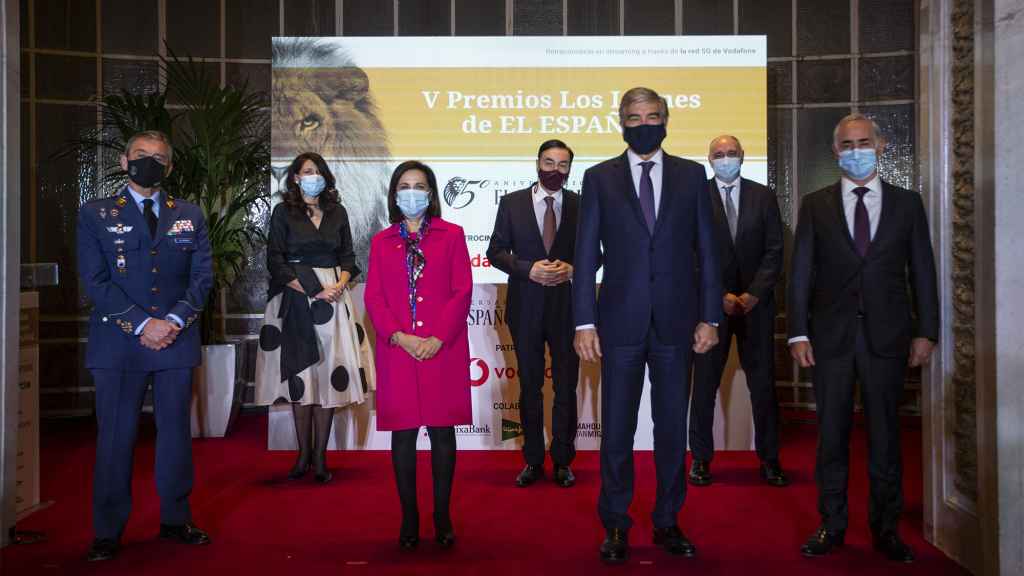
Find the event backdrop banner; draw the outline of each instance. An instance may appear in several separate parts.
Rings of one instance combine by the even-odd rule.
[[[358,258],[364,271],[371,236],[387,225],[386,192],[392,168],[407,159],[427,162],[436,172],[444,218],[464,227],[476,284],[469,318],[475,424],[459,429],[460,448],[513,449],[521,445],[518,408],[518,382],[513,345],[504,326],[505,275],[490,264],[485,255],[499,200],[504,195],[535,182],[538,145],[552,137],[565,141],[576,153],[567,188],[578,190],[586,168],[625,151],[618,111],[622,92],[637,85],[652,88],[667,99],[669,118],[665,151],[706,164],[708,142],[720,133],[738,136],[745,150],[744,176],[767,183],[766,74],[766,40],[764,36],[636,37],[400,37],[274,38],[273,43],[273,188],[277,197],[289,163],[299,152],[312,151],[324,155],[336,177],[341,198],[350,215]],[[340,448],[387,448],[387,434],[374,433],[372,399],[361,407],[339,411],[334,442]],[[579,449],[596,449],[600,442],[599,367],[583,365],[579,390]],[[271,413],[270,448],[289,448],[295,445],[288,406],[276,406]],[[651,448],[649,412],[645,393],[636,447]]]

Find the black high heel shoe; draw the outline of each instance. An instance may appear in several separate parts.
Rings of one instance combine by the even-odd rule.
[[[303,466],[297,464],[290,470],[287,476],[288,480],[297,480],[301,479],[306,475],[310,468],[310,464],[308,462]]]
[[[418,518],[412,520],[404,518],[402,524],[399,537],[399,545],[402,550],[412,550],[416,548],[419,542],[418,529],[419,531],[419,523]]]
[[[316,481],[321,484],[327,484],[333,479],[333,475],[330,471],[326,470],[323,473],[319,472],[315,473],[314,477]]]
[[[439,519],[435,517],[434,525],[435,531],[435,540],[442,549],[449,549],[453,547],[456,541],[450,518],[445,518]]]
[[[413,550],[418,546],[419,540],[419,536],[399,536],[399,542],[400,548],[404,550]]]
[[[454,534],[452,531],[448,531],[444,533],[438,533],[435,537],[437,544],[443,549],[449,549],[453,547],[455,543],[456,539]]]

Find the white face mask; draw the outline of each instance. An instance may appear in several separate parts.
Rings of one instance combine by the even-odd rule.
[[[325,189],[325,179],[320,174],[313,174],[309,175],[305,175],[300,178],[299,185],[304,195],[312,197],[316,197]]]

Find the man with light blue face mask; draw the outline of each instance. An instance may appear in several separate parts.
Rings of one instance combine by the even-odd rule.
[[[689,482],[698,487],[712,484],[711,463],[715,449],[712,431],[717,393],[734,334],[750,397],[755,430],[755,445],[760,464],[760,477],[770,485],[780,487],[789,484],[779,462],[777,411],[774,376],[774,292],[783,266],[783,243],[782,222],[775,194],[765,186],[740,176],[744,153],[741,143],[735,136],[721,135],[710,142],[708,159],[714,172],[707,189],[713,208],[722,281],[722,303],[725,319],[718,327],[720,345],[711,349],[707,354],[694,356],[694,377],[689,432],[689,442],[693,460],[689,474]]]
[[[877,164],[885,145],[877,125],[869,118],[855,113],[841,119],[833,133],[833,150],[843,175],[839,182],[805,196],[800,206],[789,275],[787,318],[791,355],[802,368],[814,367],[812,376],[819,427],[816,474],[822,523],[800,550],[807,557],[824,556],[843,544],[848,521],[847,487],[849,470],[849,442],[853,421],[855,383],[859,381],[868,439],[868,470],[870,482],[869,521],[875,549],[896,562],[912,562],[914,553],[897,535],[903,500],[899,416],[907,368],[926,363],[939,333],[939,312],[935,263],[921,194],[886,183],[879,177]]]

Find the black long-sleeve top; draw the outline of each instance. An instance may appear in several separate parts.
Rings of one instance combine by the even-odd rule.
[[[340,267],[342,271],[348,271],[353,279],[361,272],[355,262],[355,256],[348,217],[345,208],[339,204],[324,212],[319,230],[304,212],[297,213],[282,203],[275,207],[271,216],[267,248],[268,269],[271,274],[268,299],[283,291],[285,285],[293,279],[297,279],[308,297],[313,297],[324,289],[312,269]]]

